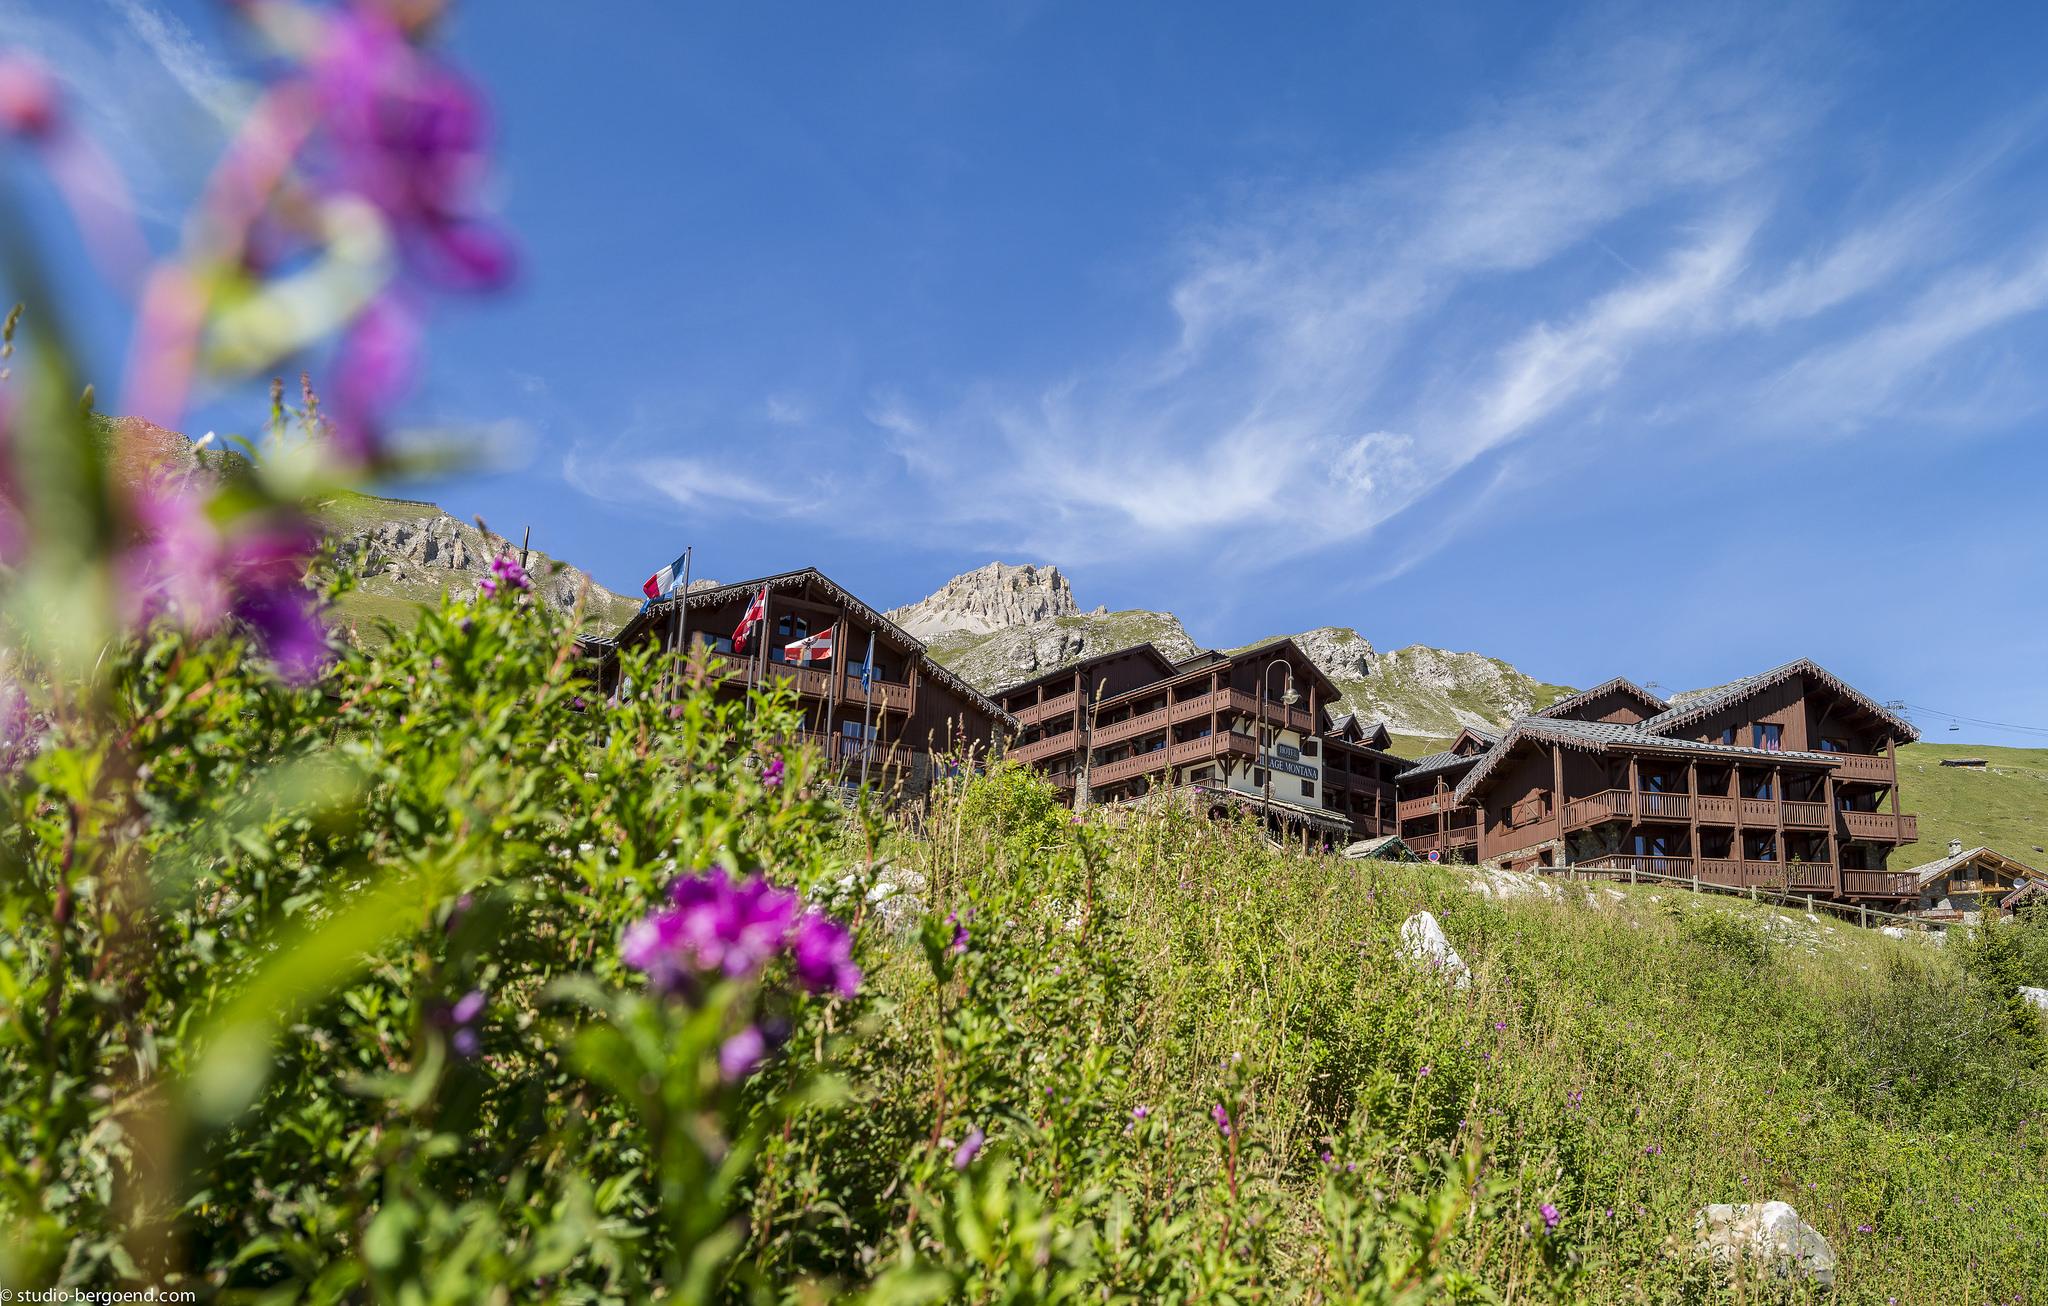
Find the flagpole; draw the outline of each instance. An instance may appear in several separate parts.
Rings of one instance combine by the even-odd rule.
[[[873,665],[875,634],[871,629],[869,637],[862,679],[864,695],[863,737],[861,743],[861,788],[865,790],[868,778],[868,760],[872,747],[871,733]]]
[[[682,659],[676,670],[677,691],[683,690],[684,673],[687,669],[686,614],[692,546],[686,546],[675,620],[675,646],[678,657]]]

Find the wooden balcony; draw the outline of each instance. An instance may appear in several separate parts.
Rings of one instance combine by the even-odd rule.
[[[1048,698],[1041,703],[1027,704],[1017,709],[1012,713],[1021,723],[1026,725],[1070,715],[1075,707],[1078,697],[1073,690],[1063,694]]]
[[[1471,851],[1477,844],[1476,825],[1450,829],[1441,837],[1435,832],[1412,836],[1403,836],[1403,842],[1415,852],[1426,854],[1431,851],[1439,851],[1447,854],[1456,851]]]
[[[1839,764],[1834,773],[1838,781],[1872,782],[1890,785],[1896,783],[1896,769],[1890,756],[1881,754],[1875,755],[1842,753],[1829,755],[1838,760]]]
[[[1574,864],[1573,869],[1611,870],[1692,879],[1695,875],[1703,883],[1732,888],[1756,888],[1783,891],[1830,891],[1833,884],[1833,866],[1829,863],[1798,863],[1648,854],[1614,854],[1599,855]]]
[[[1615,789],[1603,791],[1567,803],[1564,810],[1564,824],[1567,829],[1581,828],[1612,820],[1631,820],[1635,809],[1632,794],[1626,790]]]
[[[1170,765],[1170,748],[1162,748],[1091,766],[1089,777],[1091,787],[1117,783],[1153,772],[1164,772]]]
[[[795,741],[819,751],[829,763],[836,767],[848,764],[857,768],[865,754],[871,772],[883,772],[908,768],[929,757],[926,752],[895,741],[883,740],[863,740],[849,736],[800,729],[794,736]]]
[[[1737,800],[1725,796],[1697,795],[1694,799],[1694,810],[1697,820],[1703,824],[1731,825],[1735,823],[1738,807]]]
[[[1250,736],[1225,732],[1171,744],[1169,750],[1174,765],[1197,764],[1226,756],[1252,758],[1256,756],[1256,746]]]
[[[1460,810],[1449,791],[1440,796],[1430,795],[1402,800],[1398,803],[1397,812],[1398,819],[1405,820],[1422,818],[1435,815],[1439,812],[1448,812]]]
[[[1917,877],[1914,872],[1870,871],[1849,869],[1842,872],[1842,893],[1853,896],[1905,898],[1913,896],[1917,891]]]
[[[1636,794],[1637,820],[1644,821],[1689,822],[1691,818],[1693,795],[1686,793],[1674,793],[1658,791],[1645,791]]]
[[[1089,731],[1093,744],[1105,745],[1142,736],[1165,729],[1169,719],[1168,707],[1162,706],[1151,711],[1126,719],[1109,722],[1097,722]]]
[[[1306,732],[1313,732],[1316,724],[1307,709],[1299,705],[1290,707],[1269,697],[1264,704],[1265,714],[1264,719],[1267,723]],[[1200,701],[1214,699],[1218,707],[1258,718],[1260,702],[1258,694],[1234,689],[1223,689],[1214,695],[1205,695]]]
[[[1028,764],[1037,764],[1048,758],[1075,751],[1078,746],[1078,735],[1071,730],[1033,742],[1013,747],[1007,753],[1011,759]]]
[[[1917,816],[1913,814],[1894,815],[1888,812],[1843,811],[1839,813],[1843,836],[1851,839],[1893,843],[1909,843],[1917,840]]]
[[[1825,803],[1789,800],[1779,803],[1783,824],[1789,827],[1826,829],[1830,823],[1829,810]]]
[[[1205,693],[1186,698],[1172,701],[1168,704],[1169,719],[1176,723],[1188,720],[1208,717],[1217,705],[1213,695]]]

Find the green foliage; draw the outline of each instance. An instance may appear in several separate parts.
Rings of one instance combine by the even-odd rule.
[[[1685,1253],[1693,1212],[1708,1201],[1790,1199],[1836,1246],[1847,1301],[2001,1299],[2042,1277],[2044,1208],[2043,1072],[2006,999],[2040,954],[2034,925],[1989,931],[1949,952],[1838,927],[1802,945],[1772,910],[1640,890],[1591,902],[1478,900],[1441,868],[1358,863],[1269,849],[1250,825],[1216,824],[1163,805],[1068,813],[1042,778],[1012,765],[948,784],[895,824],[833,803],[806,755],[779,749],[802,723],[786,697],[724,698],[686,674],[681,694],[596,702],[564,620],[507,598],[450,601],[375,651],[349,651],[317,690],[286,687],[231,637],[199,642],[162,630],[115,647],[102,717],[52,716],[57,733],[7,787],[0,953],[0,1176],[9,1284],[191,1286],[213,1296],[300,1299],[820,1302],[1711,1301],[1724,1291]],[[620,963],[618,940],[678,875],[710,864],[761,870],[860,920],[857,1000],[796,995],[775,976],[662,998]],[[1440,916],[1476,977],[1463,993],[1403,960],[1398,926],[1425,906]],[[742,1024],[786,1032],[777,1055],[740,1082],[718,1072],[719,1046]],[[487,996],[471,1027],[453,1014],[468,993]]]

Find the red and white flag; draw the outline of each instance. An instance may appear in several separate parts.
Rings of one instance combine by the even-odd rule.
[[[755,627],[765,620],[765,606],[766,586],[763,585],[749,604],[732,636],[732,644],[735,654],[748,652],[747,644]]]
[[[785,646],[785,654],[788,662],[800,665],[831,659],[834,652],[834,631],[829,629],[824,632],[791,642]]]

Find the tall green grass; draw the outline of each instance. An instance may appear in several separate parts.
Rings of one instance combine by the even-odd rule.
[[[935,910],[965,910],[978,901],[1039,905],[1043,963],[1018,983],[1064,986],[992,1038],[1115,1064],[1120,1099],[1091,1105],[1117,1119],[1136,1102],[1199,1134],[1212,1103],[1238,1093],[1248,1104],[1243,1132],[1258,1139],[1242,1180],[1274,1202],[1277,1263],[1313,1269],[1322,1254],[1311,1232],[1329,1140],[1360,1139],[1395,1191],[1424,1181],[1433,1159],[1479,1149],[1492,1203],[1468,1214],[1448,1253],[1461,1274],[1513,1300],[1548,1284],[1531,1231],[1543,1202],[1555,1204],[1584,1301],[1698,1300],[1710,1287],[1689,1251],[1693,1213],[1706,1203],[1785,1199],[1826,1235],[1841,1262],[1835,1301],[1876,1302],[2030,1301],[2048,1281],[2048,1097],[2038,1019],[2015,1016],[2007,995],[1961,960],[1969,946],[1894,940],[1791,910],[1669,891],[1567,888],[1560,897],[1491,901],[1448,870],[1273,852],[1247,827],[1219,826],[1170,808],[1097,810],[1072,829],[1032,776],[1004,772],[940,807],[890,852],[930,878]],[[1416,911],[1434,911],[1474,973],[1469,991],[1456,990],[1401,955],[1399,925]],[[891,1041],[938,1037],[940,1014],[919,998],[918,961],[901,952],[883,972],[906,994]],[[891,1093],[905,1113],[943,1088],[909,1072]]]

